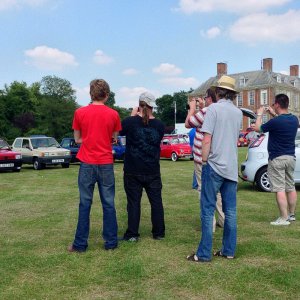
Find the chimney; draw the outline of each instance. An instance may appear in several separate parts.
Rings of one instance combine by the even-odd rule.
[[[290,68],[290,76],[295,76],[299,77],[299,65],[291,65]]]
[[[263,70],[269,71],[272,72],[272,58],[267,58],[263,59]]]
[[[217,63],[217,76],[220,77],[223,75],[227,75],[227,64],[225,63]]]

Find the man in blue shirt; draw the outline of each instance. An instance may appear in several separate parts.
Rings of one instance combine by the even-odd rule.
[[[270,107],[265,108],[262,106],[257,111],[257,118],[255,128],[256,131],[269,132],[268,147],[269,158],[268,165],[268,175],[271,187],[271,191],[276,193],[276,198],[280,214],[280,217],[276,220],[270,223],[272,225],[289,225],[291,221],[295,221],[295,211],[297,199],[297,195],[294,182],[294,172],[296,159],[295,156],[295,139],[298,127],[299,127],[299,122],[297,117],[288,112],[289,100],[288,96],[284,94],[279,94],[275,96],[275,101],[272,108]],[[276,117],[263,124],[262,123],[262,116],[265,109],[271,116]]]

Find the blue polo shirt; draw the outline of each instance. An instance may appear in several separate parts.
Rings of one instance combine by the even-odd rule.
[[[269,159],[272,160],[277,157],[285,155],[295,156],[295,139],[297,131],[299,124],[298,118],[294,115],[290,114],[282,114],[270,120],[266,123],[261,126],[261,132],[269,132],[268,147]]]

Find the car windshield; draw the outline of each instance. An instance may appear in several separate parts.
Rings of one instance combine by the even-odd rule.
[[[127,145],[126,144],[126,138],[127,137],[124,136],[120,137],[120,144],[123,146]]]
[[[10,149],[10,147],[7,143],[6,141],[2,140],[0,140],[0,149]]]
[[[175,138],[171,139],[171,144],[186,144],[188,143],[186,139],[182,137],[178,138]]]
[[[42,147],[60,147],[59,143],[53,138],[51,137],[47,137],[43,138],[33,138],[31,139],[32,145],[34,149]]]

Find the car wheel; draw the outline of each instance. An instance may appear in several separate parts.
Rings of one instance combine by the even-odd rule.
[[[36,170],[41,170],[43,166],[42,163],[39,162],[37,158],[35,158],[33,162],[33,168]]]
[[[267,167],[262,167],[258,172],[256,176],[256,181],[255,179],[258,189],[265,192],[270,192],[270,184],[267,172]]]
[[[171,155],[171,160],[173,161],[177,161],[178,159],[178,157],[176,153],[174,151]]]
[[[62,168],[69,168],[69,163],[62,163],[61,166],[62,164]]]

